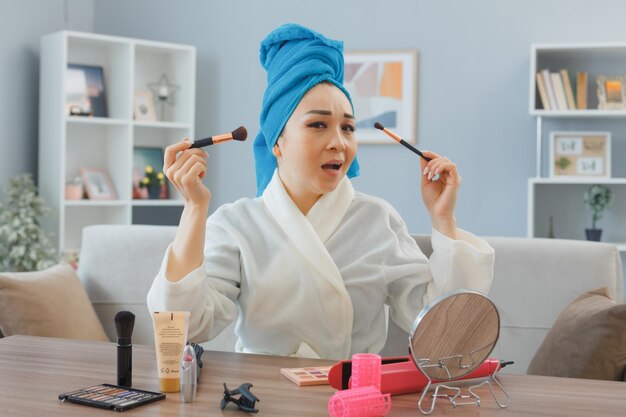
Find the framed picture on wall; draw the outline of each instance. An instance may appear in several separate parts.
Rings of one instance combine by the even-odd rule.
[[[593,178],[611,178],[611,132],[587,132],[561,131],[550,133],[550,177]]]
[[[86,193],[89,199],[94,200],[113,200],[117,199],[117,195],[110,178],[108,174],[105,170],[92,168],[80,168],[81,174],[85,188]]]
[[[418,54],[417,50],[397,51],[345,52],[344,85],[351,95],[357,119],[357,128],[356,137],[360,144],[391,144],[395,142],[382,132],[373,127],[375,122],[379,122],[402,137],[405,141],[415,144],[417,140],[417,112]]]
[[[68,64],[66,74],[66,114],[73,116],[85,116],[108,117],[103,67],[94,66],[74,64]]]

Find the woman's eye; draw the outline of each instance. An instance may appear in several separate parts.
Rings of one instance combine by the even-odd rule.
[[[325,128],[326,126],[326,124],[322,122],[314,122],[309,124],[306,126],[313,128]]]
[[[352,125],[345,125],[344,127],[343,125],[343,130],[349,131],[351,132],[355,132],[356,128]]]

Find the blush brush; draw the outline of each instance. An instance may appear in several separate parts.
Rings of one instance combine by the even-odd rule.
[[[126,311],[119,311],[115,317],[115,322],[117,334],[117,385],[131,388],[132,384],[132,349],[131,338],[134,326],[135,316],[132,312]]]
[[[247,129],[243,126],[241,126],[229,133],[223,134],[201,139],[195,140],[189,148],[200,148],[228,141],[234,140],[241,141],[245,141],[247,137]]]
[[[431,161],[432,158],[426,157],[423,153],[413,146],[404,140],[398,135],[390,130],[386,128],[380,123],[376,122],[374,125],[375,128],[382,131],[402,145],[418,155],[426,161]]]

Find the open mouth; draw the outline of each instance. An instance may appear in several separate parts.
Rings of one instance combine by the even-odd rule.
[[[331,170],[336,171],[340,170],[343,164],[342,162],[336,161],[332,161],[322,165],[322,169],[327,170]]]

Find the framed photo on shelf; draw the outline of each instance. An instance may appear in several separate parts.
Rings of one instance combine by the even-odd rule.
[[[66,74],[66,85],[65,89],[66,97],[66,114],[73,116],[85,116],[108,117],[106,98],[104,76],[104,72],[102,67],[76,64],[68,64]]]
[[[140,121],[156,121],[156,115],[152,91],[143,90],[135,91],[134,96],[134,104],[133,108],[134,114],[134,119]]]
[[[609,77],[605,76],[598,76],[596,79],[597,84],[598,106],[598,110],[621,110],[626,109],[626,77],[622,76]]]
[[[117,195],[108,174],[105,170],[92,168],[80,168],[80,170],[86,193],[89,199],[94,200],[113,200],[117,199]]]
[[[395,132],[407,142],[415,144],[417,140],[416,128],[417,110],[418,55],[417,50],[398,51],[345,52],[344,85],[350,93],[358,119],[356,137],[360,144],[390,144],[395,142],[373,127],[375,122],[379,122],[385,127]]]
[[[150,147],[138,146],[133,148],[133,162],[132,191],[133,199],[146,199],[150,198],[147,187],[140,187],[139,184],[146,175],[146,167],[151,167],[154,175],[163,172],[163,164],[164,152],[162,147]],[[168,181],[165,177],[165,181],[161,188],[159,199],[169,199]]]
[[[590,132],[561,131],[550,133],[550,177],[592,178],[611,178],[611,132]]]

